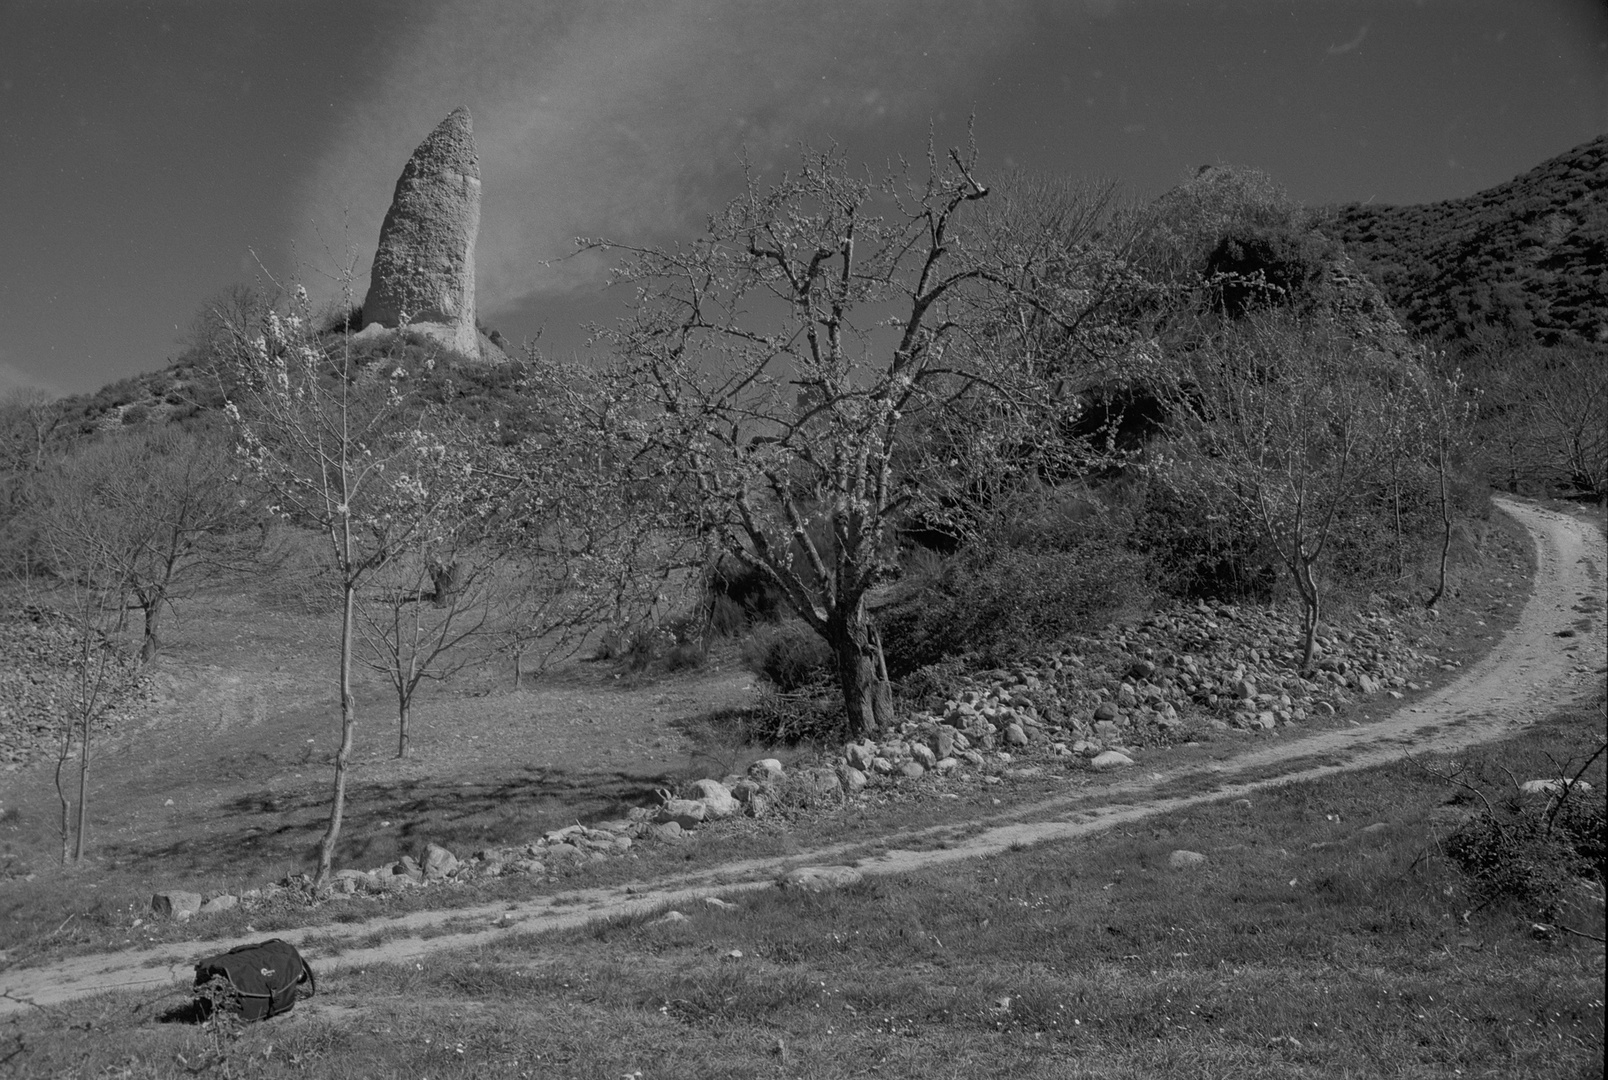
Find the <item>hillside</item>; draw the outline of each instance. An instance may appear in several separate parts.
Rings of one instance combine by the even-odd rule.
[[[1484,326],[1532,334],[1543,344],[1608,341],[1608,134],[1547,161],[1511,181],[1466,198],[1408,206],[1347,205],[1335,208],[1327,229],[1379,286],[1413,331],[1428,338],[1455,341]]]

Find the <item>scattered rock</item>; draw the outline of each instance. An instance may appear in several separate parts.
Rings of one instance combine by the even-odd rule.
[[[705,820],[723,819],[737,814],[741,808],[738,801],[725,785],[713,779],[703,779],[695,782],[692,786],[694,800],[702,803],[706,807]]]
[[[153,894],[151,902],[151,909],[156,915],[183,920],[191,917],[199,912],[203,902],[200,894],[192,892],[175,890]]]
[[[779,779],[784,773],[784,768],[780,760],[773,758],[755,760],[748,768],[748,777],[763,781]]]
[[[1094,757],[1090,762],[1090,766],[1097,770],[1106,770],[1134,765],[1134,760],[1125,754],[1115,750],[1107,750]]]
[[[649,834],[656,840],[669,843],[679,843],[685,840],[686,836],[680,824],[674,821],[670,821],[660,824],[656,824],[649,827]]]
[[[239,897],[231,894],[221,894],[203,902],[199,909],[199,914],[212,914],[234,909],[239,903]]]
[[[432,881],[441,880],[452,874],[459,867],[459,861],[450,850],[431,842],[426,849],[423,871],[425,878]]]
[[[1534,779],[1523,782],[1520,786],[1522,794],[1533,795],[1558,796],[1567,790],[1577,795],[1583,795],[1592,791],[1592,786],[1584,780],[1576,780],[1571,783],[1568,778]]]
[[[1206,864],[1208,860],[1204,854],[1184,849],[1172,851],[1168,857],[1168,866],[1174,869],[1192,869]]]
[[[777,882],[778,887],[809,892],[822,892],[854,884],[864,879],[862,873],[853,866],[815,866],[798,868],[785,873]]]
[[[834,768],[814,767],[797,771],[789,780],[787,788],[807,806],[813,806],[825,803],[840,802],[844,796],[843,785]]]
[[[670,910],[657,918],[646,923],[647,926],[657,926],[668,925],[690,921],[690,917],[677,910]]]
[[[695,800],[671,798],[660,808],[655,819],[657,824],[674,823],[684,830],[694,828],[705,820],[708,813],[707,804]]]

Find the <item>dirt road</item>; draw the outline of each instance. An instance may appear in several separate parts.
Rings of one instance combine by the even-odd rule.
[[[315,935],[320,947],[307,950],[321,971],[407,959],[440,950],[488,944],[515,927],[524,932],[559,930],[603,918],[647,911],[717,893],[728,895],[772,886],[778,876],[792,867],[854,861],[862,875],[891,874],[999,852],[1016,845],[1082,836],[1163,812],[1243,795],[1268,786],[1377,765],[1413,753],[1445,752],[1497,738],[1603,686],[1608,644],[1604,621],[1607,556],[1603,536],[1589,524],[1548,509],[1498,498],[1497,505],[1524,525],[1536,542],[1538,567],[1533,589],[1516,625],[1485,658],[1444,689],[1402,707],[1381,722],[1282,740],[1225,762],[1152,774],[1083,796],[1069,795],[1015,808],[982,822],[876,836],[877,854],[865,853],[869,843],[836,845],[788,857],[737,862],[648,884],[571,892],[511,907],[506,903],[280,933],[294,943]],[[160,990],[190,981],[194,958],[228,948],[236,941],[201,941],[149,950],[76,957],[52,966],[0,972],[0,1015],[116,989]],[[380,946],[319,955],[332,941],[360,939],[381,927],[400,935]],[[478,923],[487,929],[423,936],[437,927]],[[1168,797],[1159,791],[1193,779],[1190,794]]]

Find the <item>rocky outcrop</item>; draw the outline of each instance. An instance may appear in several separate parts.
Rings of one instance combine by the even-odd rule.
[[[474,258],[480,215],[481,182],[469,111],[461,106],[444,119],[413,153],[402,172],[380,234],[361,320],[367,335],[376,327],[394,329],[404,326],[466,356],[480,357],[481,346],[476,327]]]

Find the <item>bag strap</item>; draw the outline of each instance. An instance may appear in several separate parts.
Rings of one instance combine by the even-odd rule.
[[[306,982],[309,986],[309,997],[316,995],[316,979],[311,965],[303,957],[302,962],[303,970],[302,977],[297,980],[297,985]]]

